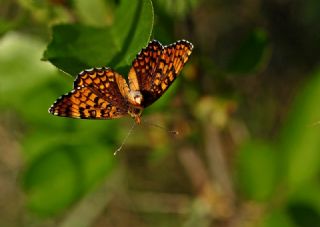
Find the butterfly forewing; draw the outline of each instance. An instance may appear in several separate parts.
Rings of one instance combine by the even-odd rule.
[[[76,118],[93,119],[108,119],[121,117],[127,114],[128,110],[128,105],[124,97],[121,93],[117,81],[123,82],[124,78],[116,80],[116,77],[122,77],[108,68],[99,68],[97,69],[85,70],[79,74],[74,83],[74,90],[61,97],[53,104],[49,110],[49,112],[55,115],[60,116]]]
[[[129,84],[130,88],[140,90],[144,98],[143,107],[147,107],[157,100],[168,88],[179,74],[187,61],[192,51],[193,46],[189,41],[182,40],[168,46],[163,46],[157,41],[150,42],[148,46],[141,51],[133,62],[129,75]]]
[[[94,69],[86,70],[82,71],[74,81],[74,88],[84,86],[88,87],[96,94],[100,97],[106,100],[110,103],[119,106],[121,106],[126,103],[126,96],[128,91],[128,87],[124,78],[119,74],[115,72],[109,68],[92,68]]]

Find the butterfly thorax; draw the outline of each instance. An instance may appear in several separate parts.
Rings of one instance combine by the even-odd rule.
[[[139,124],[141,123],[141,118],[142,110],[144,109],[133,107],[135,106],[129,106],[128,110],[128,114],[132,117],[133,117],[136,123]]]
[[[141,120],[140,117],[143,109],[142,105],[143,99],[143,97],[140,91],[135,91],[129,90],[127,98],[129,102],[128,114],[136,120],[134,121],[138,124],[140,124]]]

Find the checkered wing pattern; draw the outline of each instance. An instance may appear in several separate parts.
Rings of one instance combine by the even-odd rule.
[[[131,69],[128,76],[130,89],[133,90],[140,90],[144,98],[143,107],[147,107],[157,100],[169,87],[180,73],[183,67],[188,60],[194,46],[189,42],[185,40],[181,40],[167,46],[164,46],[156,40],[150,42],[148,46],[141,51],[133,62]]]
[[[177,77],[188,60],[193,48],[192,44],[184,39],[167,46],[163,46],[156,40],[150,42],[146,48],[142,49],[133,62],[128,77],[129,86],[123,77],[109,68],[96,68],[81,72],[74,81],[74,89],[70,92],[62,96],[50,107],[49,112],[54,115],[73,118],[96,119],[107,119],[118,118],[129,114],[134,117],[136,122],[140,124],[140,117],[142,109],[150,105],[158,99],[164,93]]]
[[[50,107],[49,112],[55,115],[65,117],[89,119],[107,119],[118,118],[128,114],[128,104],[120,90],[121,87],[126,85],[117,84],[126,81],[118,74],[107,68],[96,68],[91,70],[85,70],[79,74],[74,83],[74,90],[62,96]]]

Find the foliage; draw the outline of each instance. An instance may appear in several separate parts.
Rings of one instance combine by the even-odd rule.
[[[319,41],[319,16],[316,12],[320,5],[317,1],[285,3],[274,1],[249,1],[240,6],[235,1],[105,0],[73,0],[21,1],[4,1],[0,11],[0,162],[0,182],[5,182],[0,197],[0,226],[34,225],[89,226],[189,226],[255,226],[313,226],[320,222],[320,186],[319,182],[320,164],[320,112],[318,101],[320,96]],[[73,78],[82,70],[93,67],[109,66],[126,76],[134,57],[153,37],[165,44],[184,38],[192,42],[195,48],[181,75],[163,97],[144,112],[143,119],[150,122],[136,128],[117,157],[113,154],[129,130],[132,120],[88,121],[54,117],[47,113],[48,106],[60,95],[70,90]],[[174,136],[166,128],[178,130],[180,134]],[[288,8],[300,16],[288,14]],[[285,18],[281,24],[276,19]],[[22,192],[26,199],[18,196]]]
[[[97,66],[112,65],[114,69],[120,71],[124,66],[126,70],[142,47],[146,46],[150,38],[153,22],[153,11],[151,2],[147,0],[141,1],[121,1],[115,13],[113,25],[100,28],[82,25],[58,25],[53,28],[53,36],[52,40],[44,54],[44,58],[65,72],[75,75],[84,69]]]

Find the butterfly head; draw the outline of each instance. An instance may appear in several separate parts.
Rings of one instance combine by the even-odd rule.
[[[140,91],[130,91],[128,97],[129,102],[134,106],[136,107],[140,107],[143,101],[143,97]]]

